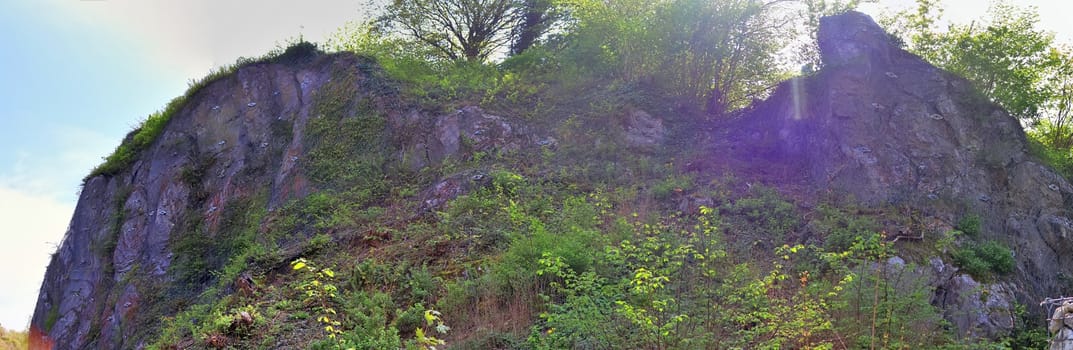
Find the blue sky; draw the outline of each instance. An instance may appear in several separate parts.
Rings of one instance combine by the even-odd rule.
[[[125,134],[142,119],[185,91],[188,81],[199,78],[215,67],[232,63],[240,56],[255,57],[300,34],[309,40],[320,41],[347,21],[361,18],[366,0],[324,0],[304,1],[282,0],[239,1],[235,0],[0,0],[0,73],[0,266],[8,267],[0,279],[0,327],[22,330],[28,323],[49,256],[62,237],[74,207],[81,178],[113,150]],[[1070,6],[1058,1],[1015,1],[1039,5],[1044,27],[1057,31],[1063,29],[1064,15],[1070,13]],[[945,0],[946,15],[957,22],[981,17],[987,7],[974,0]],[[885,4],[908,5],[910,0],[885,0]],[[1068,33],[1059,33],[1060,40],[1068,42]]]
[[[23,2],[1,1],[0,6],[0,33],[7,33],[0,41],[0,160],[0,243],[0,265],[17,267],[18,271],[2,274],[4,288],[0,288],[0,326],[22,330],[28,321],[48,257],[60,240],[72,212],[81,177],[109,152],[140,117],[154,110],[171,96],[181,92],[185,81],[183,74],[161,64],[147,48],[115,29],[100,28],[72,19],[46,2]]]

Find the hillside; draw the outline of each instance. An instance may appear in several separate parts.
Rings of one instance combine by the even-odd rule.
[[[598,349],[801,348],[918,348],[1039,345],[1046,335],[1039,301],[1073,291],[1071,248],[1073,185],[1030,153],[1021,124],[965,82],[902,50],[868,16],[853,12],[823,19],[818,36],[823,70],[781,83],[768,98],[719,118],[669,98],[657,87],[599,82],[488,94],[479,99],[454,89],[432,90],[398,79],[376,58],[348,53],[323,53],[307,42],[209,77],[130,134],[114,155],[87,177],[68,232],[48,268],[31,324],[30,342],[38,348],[316,348]]]

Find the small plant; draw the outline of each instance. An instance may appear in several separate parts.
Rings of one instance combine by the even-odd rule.
[[[964,233],[968,236],[972,238],[980,237],[981,229],[981,219],[979,215],[974,214],[970,214],[965,216],[960,219],[957,225],[957,229]]]
[[[491,172],[492,182],[493,186],[497,192],[507,195],[514,195],[521,186],[525,184],[525,179],[521,175],[505,170]]]
[[[426,321],[426,327],[430,327],[436,332],[440,334],[445,334],[451,329],[444,323],[441,313],[435,310],[425,310],[424,317]],[[417,328],[415,331],[415,339],[420,346],[429,350],[437,350],[436,346],[446,345],[445,341],[437,338],[434,336],[426,333],[424,328]]]
[[[652,188],[652,195],[658,200],[665,200],[690,190],[693,186],[693,181],[691,177],[687,176],[672,176],[656,183]]]
[[[334,307],[338,289],[332,282],[336,274],[329,268],[318,268],[311,262],[303,258],[299,258],[291,263],[292,270],[304,274],[303,279],[296,287],[304,293],[303,301],[308,306],[312,306],[317,315],[316,320],[323,325],[323,329],[327,334],[329,339],[335,339],[337,335],[342,333],[341,323],[338,319],[337,312]]]
[[[1013,271],[1015,263],[1012,251],[1004,245],[995,241],[989,241],[981,244],[972,243],[955,250],[952,254],[955,264],[967,273],[978,278],[987,278],[992,274],[996,274],[1000,275],[1009,273]]]

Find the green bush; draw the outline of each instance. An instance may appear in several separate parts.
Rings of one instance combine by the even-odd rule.
[[[825,205],[821,205],[816,209],[821,215],[819,220],[814,221],[812,224],[820,231],[826,234],[824,241],[824,247],[827,251],[834,252],[840,252],[849,250],[853,245],[857,237],[863,236],[875,232],[879,232],[880,228],[871,217],[859,215],[855,215],[847,210]]]
[[[1012,251],[1004,245],[995,241],[989,241],[979,244],[975,243],[971,243],[956,250],[951,254],[955,264],[967,273],[977,278],[986,279],[995,274],[1001,275],[1009,273],[1013,271],[1015,264]]]
[[[346,298],[343,313],[345,331],[338,336],[338,342],[333,342],[322,345],[324,349],[340,348],[345,349],[397,349],[402,348],[399,330],[389,321],[391,317],[391,311],[395,310],[395,305],[390,296],[381,292],[374,292],[370,293],[358,291],[349,294]]]
[[[660,181],[653,185],[652,190],[653,197],[658,200],[667,200],[676,194],[680,194],[690,190],[693,186],[693,181],[691,177],[687,176],[671,176]]]
[[[511,196],[515,195],[519,188],[525,184],[525,178],[518,174],[510,171],[502,170],[498,170],[491,173],[493,187],[498,192],[505,195]]]
[[[750,191],[749,195],[738,199],[722,207],[723,216],[738,222],[738,233],[750,238],[737,243],[764,242],[782,242],[786,234],[795,231],[801,224],[800,216],[797,214],[795,205],[783,199],[774,189],[755,184]]]
[[[964,233],[968,236],[974,238],[979,237],[981,230],[981,219],[979,215],[974,214],[970,214],[963,217],[959,221],[957,225],[957,229]]]
[[[1067,179],[1073,179],[1073,150],[1066,148],[1056,147],[1048,145],[1041,141],[1041,136],[1035,133],[1030,133],[1028,139],[1028,144],[1029,152],[1053,168],[1060,174]]]

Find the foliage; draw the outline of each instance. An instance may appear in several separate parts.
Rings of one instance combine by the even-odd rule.
[[[908,20],[897,25],[902,27],[894,30],[908,36],[911,50],[938,66],[969,79],[979,89],[1013,115],[1021,119],[1034,120],[1039,117],[1047,102],[1052,98],[1053,88],[1046,80],[1050,72],[1061,64],[1058,52],[1053,49],[1053,35],[1037,27],[1038,13],[1000,2],[993,4],[990,10],[990,18],[982,24],[951,24],[944,33],[937,31],[932,27],[941,18],[934,1],[918,1],[917,13],[900,16]]]
[[[944,330],[946,325],[940,316],[939,310],[930,304],[932,291],[928,283],[928,276],[917,272],[916,266],[896,263],[889,260],[896,252],[893,245],[878,233],[860,232],[861,236],[857,237],[848,251],[827,257],[839,259],[836,268],[848,272],[842,282],[844,289],[835,302],[835,323],[851,346],[858,348],[902,348],[913,347],[932,348],[948,340]]]
[[[723,205],[720,210],[724,215],[736,218],[738,222],[745,221],[740,225],[738,225],[735,233],[750,241],[744,243],[775,242],[783,242],[786,234],[795,231],[801,224],[800,219],[793,204],[781,198],[774,189],[760,185],[754,185],[747,196],[739,198],[732,202]],[[774,248],[768,243],[767,248]]]
[[[333,79],[315,93],[314,98],[312,116],[309,126],[307,141],[311,145],[305,166],[310,172],[310,179],[334,189],[359,191],[368,197],[373,197],[387,190],[382,180],[383,162],[381,149],[384,143],[385,118],[376,110],[370,97],[359,95],[360,88],[357,73],[350,71],[336,71]]]
[[[46,315],[44,326],[44,331],[49,332],[55,324],[59,317],[59,303],[54,303],[52,307],[51,307]]]
[[[826,250],[834,252],[847,251],[852,247],[859,235],[879,231],[879,227],[872,218],[862,215],[855,215],[848,209],[827,205],[820,205],[816,211],[821,216],[813,224],[818,229],[825,234],[823,246]]]
[[[573,20],[567,36],[571,44],[569,51],[564,52],[563,59],[593,73],[605,72],[629,82],[638,81],[655,81],[672,96],[682,99],[691,107],[705,109],[714,115],[744,107],[752,98],[762,96],[782,75],[772,53],[783,47],[788,27],[778,25],[782,20],[775,1],[710,1],[688,0],[660,1],[619,1],[613,2],[577,0],[564,2]]]
[[[354,52],[358,54],[373,57],[391,79],[403,83],[406,99],[431,108],[444,108],[448,102],[471,100],[479,101],[487,94],[500,86],[501,73],[494,67],[480,62],[464,60],[444,60],[430,58],[436,56],[436,52],[422,45],[388,33],[374,23],[349,23],[337,31],[328,41],[327,46],[333,50]]]
[[[358,349],[369,350],[402,348],[402,341],[399,335],[399,330],[389,322],[395,304],[387,294],[380,292],[369,292],[358,290],[347,291],[344,303],[344,310],[341,315],[345,321],[344,327],[348,328],[337,337],[337,342],[329,339],[324,343],[325,348],[340,349]]]
[[[994,275],[1000,275],[1007,274],[1013,271],[1015,263],[1012,252],[1009,248],[1001,243],[994,241],[989,241],[982,243],[969,243],[952,252],[953,262],[967,273],[979,279],[989,279]]]
[[[962,217],[958,222],[956,228],[967,235],[971,238],[976,238],[980,236],[981,230],[981,216],[974,214],[969,214]]]
[[[114,175],[128,168],[142,151],[148,148],[151,144],[162,132],[165,126],[172,116],[185,102],[185,97],[180,97],[171,101],[164,110],[151,114],[136,128],[129,133],[123,142],[116,149],[113,153],[105,158],[103,163],[93,169],[86,179],[101,175],[109,176]]]
[[[263,242],[258,240],[258,228],[267,210],[258,207],[265,199],[259,196],[248,198],[235,198],[223,208],[220,217],[220,227],[215,235],[211,234],[205,225],[203,216],[196,212],[186,214],[180,226],[176,226],[180,233],[172,237],[169,244],[176,257],[169,268],[170,274],[189,286],[203,286],[215,281],[228,284],[245,268],[250,260],[266,252],[265,244],[274,249],[273,242]],[[191,290],[185,289],[180,292],[184,295]]]
[[[538,42],[544,35],[550,31],[553,27],[563,16],[562,10],[556,6],[555,0],[521,0],[517,8],[517,22],[512,31],[512,40],[510,44],[510,55],[517,55],[526,51]]]
[[[436,350],[436,346],[446,345],[446,342],[435,337],[432,332],[426,332],[425,328],[426,327],[433,329],[436,333],[445,334],[451,329],[444,323],[441,313],[435,310],[426,310],[424,313],[424,318],[426,322],[425,327],[423,327],[415,328],[415,340],[418,345],[430,350]]]
[[[1073,148],[1063,146],[1059,144],[1055,144],[1047,143],[1051,137],[1047,135],[1053,132],[1048,129],[1055,125],[1045,121],[1046,123],[1029,132],[1028,143],[1028,149],[1030,153],[1055,169],[1060,174],[1067,179],[1073,179]]]
[[[296,287],[303,292],[304,296],[302,300],[317,315],[316,319],[322,326],[329,339],[335,339],[338,334],[342,333],[341,323],[337,318],[336,303],[338,288],[332,282],[335,278],[335,272],[329,268],[318,268],[311,262],[303,258],[291,262],[291,269],[303,275]]]
[[[387,7],[385,15],[381,20],[391,25],[398,26],[401,31],[410,37],[435,49],[439,55],[451,60],[483,61],[498,49],[510,41],[510,33],[517,21],[514,13],[518,4],[513,0],[397,0]]]
[[[652,188],[652,195],[658,200],[665,200],[670,198],[674,195],[686,192],[694,186],[691,178],[687,176],[680,177],[676,176],[673,176],[656,183]]]
[[[5,349],[29,349],[28,337],[29,335],[27,331],[18,331],[10,330],[0,327],[0,348]]]

